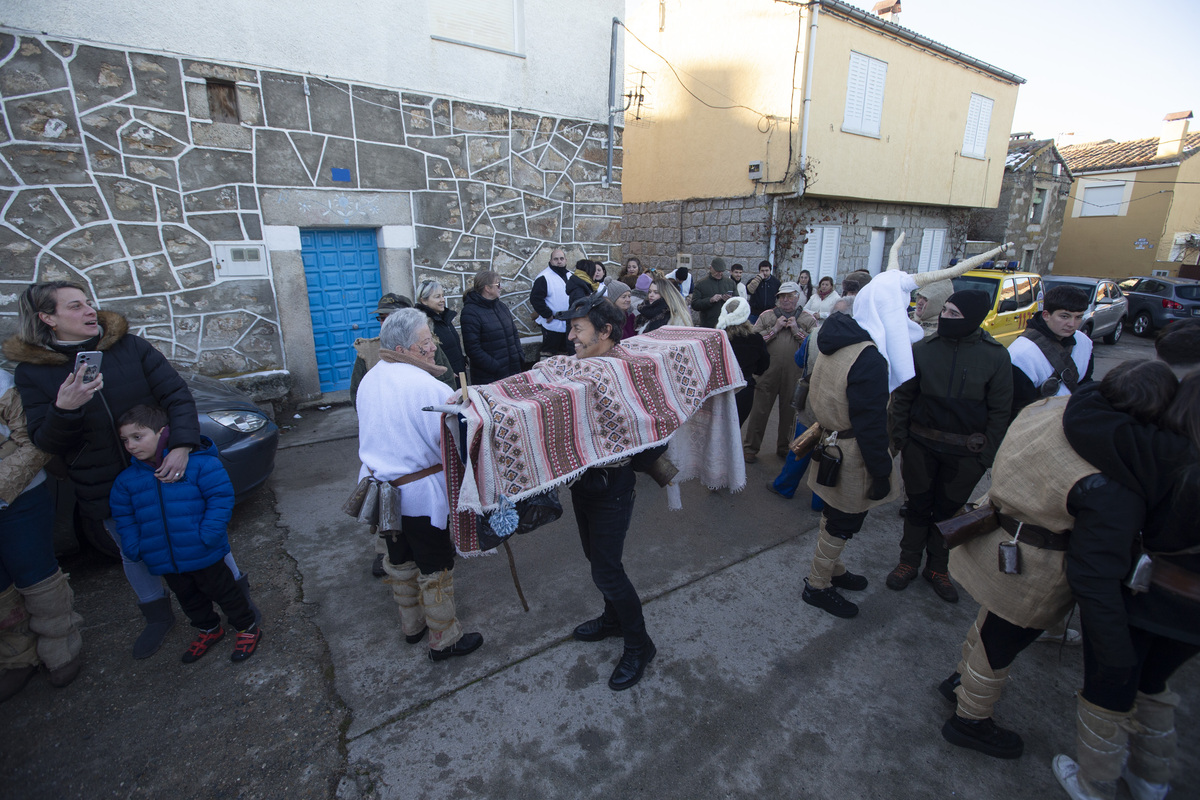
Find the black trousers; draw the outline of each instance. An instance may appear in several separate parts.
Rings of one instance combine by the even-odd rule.
[[[902,536],[900,562],[920,569],[923,555],[927,555],[927,566],[931,571],[947,573],[949,552],[933,523],[951,518],[967,501],[986,469],[974,455],[962,456],[940,453],[911,440],[903,448],[902,476],[906,487],[908,505]]]
[[[989,611],[980,630],[980,643],[984,648],[990,666],[995,670],[1008,668],[1017,656],[1040,636],[1045,630],[1020,627],[1009,622]]]
[[[566,332],[560,332],[552,331],[542,328],[542,343],[540,352],[555,355],[563,354],[568,355],[574,354],[574,348],[569,341]]]
[[[825,522],[826,532],[831,536],[847,540],[851,539],[853,535],[861,530],[867,516],[868,512],[848,513],[835,508],[826,503],[822,511]]]
[[[590,563],[593,582],[603,595],[605,605],[604,616],[609,621],[618,621],[622,629],[626,647],[641,647],[647,638],[641,602],[623,567],[623,546],[632,515],[635,493],[631,488],[612,496],[603,495],[599,496],[577,491],[572,488],[572,503],[584,554]]]
[[[1200,652],[1200,646],[1165,637],[1139,628],[1129,628],[1137,663],[1133,669],[1116,672],[1103,669],[1090,645],[1085,622],[1083,633],[1084,667],[1084,687],[1081,693],[1086,700],[1108,710],[1126,712],[1132,708],[1138,691],[1152,695],[1166,691],[1166,681],[1185,663]]]
[[[417,517],[401,516],[402,530],[384,536],[390,562],[397,565],[410,561],[415,562],[420,572],[428,575],[452,569],[454,564],[455,552],[448,530],[435,527],[428,516]]]
[[[185,614],[194,627],[207,631],[219,626],[220,618],[213,606],[214,601],[221,609],[232,627],[239,631],[246,631],[254,625],[254,615],[248,600],[235,581],[228,565],[222,559],[209,566],[199,570],[180,573],[169,573],[162,576],[178,600]]]

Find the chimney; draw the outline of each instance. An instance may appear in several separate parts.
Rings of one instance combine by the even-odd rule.
[[[1168,114],[1165,118],[1155,158],[1165,158],[1178,156],[1182,152],[1183,144],[1188,134],[1189,122],[1192,118],[1192,112],[1189,110]]]
[[[883,20],[897,24],[899,24],[899,17],[902,9],[899,0],[883,0],[873,6],[873,12],[880,16]]]

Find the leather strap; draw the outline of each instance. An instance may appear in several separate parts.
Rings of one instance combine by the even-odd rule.
[[[1200,575],[1161,558],[1154,558],[1150,582],[1155,585],[1165,590],[1195,602],[1200,602]]]
[[[398,487],[438,473],[443,470],[443,465],[439,463],[416,472],[388,481],[391,486]]]
[[[1051,531],[1042,527],[1022,522],[1013,517],[998,512],[997,516],[1003,529],[1007,532],[1015,536],[1019,533],[1018,542],[1042,549],[1053,551],[1063,552],[1067,550],[1069,538],[1067,534]]]
[[[986,443],[986,435],[979,433],[975,433],[967,435],[951,433],[929,428],[919,424],[910,422],[909,427],[910,432],[928,440],[965,448],[972,453],[978,453],[982,452]]]
[[[1075,393],[1078,385],[1079,374],[1074,364],[1064,357],[1064,350],[1061,345],[1051,340],[1040,331],[1026,327],[1022,335],[1035,344],[1049,363],[1056,377],[1063,382],[1071,393]]]

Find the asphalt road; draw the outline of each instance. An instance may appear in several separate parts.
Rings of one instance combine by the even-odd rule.
[[[952,709],[934,689],[956,664],[960,644],[978,608],[966,595],[957,606],[941,602],[922,580],[898,594],[882,587],[899,551],[900,521],[892,505],[873,512],[846,552],[847,565],[871,579],[856,620],[840,621],[799,602],[819,520],[803,492],[789,503],[764,490],[780,463],[769,453],[748,469],[748,486],[738,495],[685,484],[683,511],[669,512],[662,491],[642,477],[625,559],[659,651],[641,684],[625,693],[610,692],[604,683],[621,649],[618,640],[583,645],[570,639],[571,627],[601,610],[576,539],[568,495],[564,519],[515,540],[512,549],[530,610],[522,612],[504,556],[460,559],[454,573],[461,619],[486,637],[484,647],[467,658],[432,665],[418,646],[404,644],[388,587],[368,574],[373,550],[365,531],[338,510],[356,475],[356,423],[351,407],[304,411],[287,432],[271,485],[238,507],[230,532],[234,551],[265,614],[263,643],[250,662],[233,665],[228,641],[190,667],[178,661],[193,633],[181,620],[158,655],[140,662],[128,655],[141,620],[119,568],[85,552],[68,559],[89,662],[73,686],[55,691],[39,676],[0,714],[0,795],[16,798],[440,798],[619,797],[692,798],[961,798],[1064,797],[1048,767],[1054,754],[1074,749],[1073,707],[1081,669],[1080,650],[1036,644],[1020,656],[995,719],[1025,736],[1026,753],[1017,761],[999,761],[945,744],[938,731]],[[1200,664],[1191,663],[1173,681],[1185,699],[1179,713],[1180,761],[1174,797],[1200,796]],[[1097,377],[1125,358],[1150,356],[1150,341],[1128,337],[1117,346],[1096,345]]]

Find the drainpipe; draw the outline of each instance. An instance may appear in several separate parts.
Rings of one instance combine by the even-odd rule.
[[[618,33],[618,29],[621,24],[619,18],[613,16],[610,52],[609,94],[608,103],[609,107],[606,164],[606,172],[602,187],[606,189],[612,186],[613,180],[614,143],[615,131],[615,117],[617,113],[616,97]]]
[[[799,199],[805,192],[803,172],[806,165],[813,76],[815,60],[815,49],[818,27],[820,2],[812,2],[807,7],[810,11],[810,26],[807,47],[807,63],[803,77],[805,90],[802,108],[802,128],[799,161],[801,178],[798,183],[797,190],[791,197]],[[773,266],[777,266],[778,262],[776,250],[778,223],[780,208],[780,198],[777,194],[772,200],[769,251],[768,256]]]

